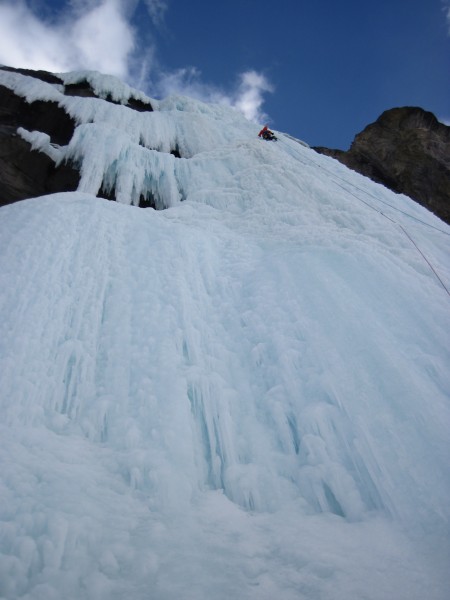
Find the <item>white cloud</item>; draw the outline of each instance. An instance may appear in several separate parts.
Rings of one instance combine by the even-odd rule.
[[[64,53],[61,47],[62,35],[58,30],[47,25],[32,14],[24,2],[7,2],[0,6],[0,63],[10,66],[58,71],[65,70],[68,65],[65,60]]]
[[[239,77],[239,82],[234,89],[226,91],[221,88],[202,82],[200,71],[194,67],[186,67],[170,73],[160,73],[156,86],[158,95],[162,97],[173,94],[186,95],[207,102],[212,102],[235,107],[248,119],[257,122],[262,122],[269,119],[262,109],[265,93],[273,91],[273,87],[264,75],[254,71],[243,72]]]
[[[248,71],[241,74],[236,85],[228,90],[206,83],[202,80],[200,71],[194,67],[187,67],[172,71],[165,70],[158,64],[157,53],[150,28],[137,30],[131,25],[133,15],[140,2],[144,1],[154,27],[162,28],[169,0],[70,0],[64,11],[52,16],[52,21],[32,11],[32,0],[0,0],[0,64],[16,67],[46,70],[56,72],[90,69],[117,76],[152,95],[163,97],[172,94],[187,95],[206,102],[214,102],[236,107],[250,120],[261,122],[268,120],[262,109],[265,94],[273,90],[265,76],[255,71]]]
[[[218,88],[209,84],[202,82],[200,71],[194,67],[186,67],[173,71],[166,72],[160,71],[156,83],[156,92],[159,96],[164,97],[170,95],[183,95],[207,102],[213,102],[232,105],[229,97]]]
[[[97,70],[122,77],[126,77],[128,73],[128,58],[134,48],[134,33],[129,23],[124,17],[119,0],[104,0],[102,3],[80,17],[74,24],[70,36],[72,50],[77,53],[78,60],[84,68]]]
[[[25,1],[6,1],[0,7],[0,63],[11,66],[56,71],[83,69],[93,69],[122,77],[126,76],[128,72],[127,62],[134,46],[134,32],[123,12],[121,0],[108,0],[96,1],[76,0],[71,4],[71,8],[55,22],[49,23],[35,15]]]
[[[241,74],[241,80],[234,105],[250,120],[259,122],[267,120],[267,116],[262,111],[262,107],[264,100],[264,93],[272,92],[273,88],[265,76],[255,71],[249,71]]]

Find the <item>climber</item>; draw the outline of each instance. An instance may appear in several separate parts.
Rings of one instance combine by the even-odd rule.
[[[277,139],[273,132],[269,130],[267,125],[266,124],[260,132],[259,131],[258,137],[261,137],[266,140],[271,140],[276,141]]]

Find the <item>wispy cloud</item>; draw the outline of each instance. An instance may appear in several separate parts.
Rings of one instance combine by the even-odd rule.
[[[443,11],[445,15],[447,23],[448,30],[448,34],[450,37],[450,0],[442,0],[443,7]]]
[[[240,83],[236,97],[235,105],[249,120],[260,121],[267,120],[267,116],[262,111],[262,106],[264,102],[264,94],[273,91],[273,87],[264,75],[255,71],[249,71],[242,74]]]
[[[152,95],[164,96],[172,94],[186,95],[208,102],[214,102],[236,107],[249,119],[260,122],[268,119],[263,111],[264,95],[272,91],[272,86],[263,74],[250,70],[239,75],[235,84],[227,89],[204,82],[198,69],[190,66],[175,70],[165,69],[159,61],[156,44],[150,28],[164,30],[164,18],[169,6],[169,0],[70,0],[64,11],[47,16],[36,14],[26,0],[0,0],[0,63],[11,66],[47,70],[55,72],[90,69],[117,76]],[[133,26],[133,15],[140,4],[145,6],[151,22],[151,27],[146,29],[145,40],[141,31]]]
[[[19,1],[18,3],[12,2],[7,2],[0,5],[0,62],[10,66],[47,69],[53,71],[63,70],[67,67],[67,63],[62,55],[61,46],[63,36],[58,27],[51,27],[32,14],[25,3]]]
[[[234,107],[244,114],[247,119],[257,122],[262,122],[268,120],[268,116],[263,112],[264,94],[273,91],[273,87],[264,75],[255,71],[248,71],[240,74],[237,83],[230,89],[225,89],[203,82],[201,77],[201,73],[196,67],[187,67],[171,72],[159,72],[157,80],[155,81],[156,93],[162,97],[175,94],[188,96],[206,102],[212,102]]]
[[[25,1],[6,1],[0,7],[0,62],[11,66],[56,71],[83,69],[93,69],[122,77],[128,75],[128,60],[135,46],[135,34],[123,11],[123,6],[120,0],[104,0],[99,2],[77,1],[71,3],[70,9],[51,22],[35,15]]]
[[[128,60],[135,46],[135,36],[132,28],[123,13],[121,3],[117,0],[106,0],[99,5],[94,7],[76,20],[71,33],[71,49],[79,52],[79,58],[86,68],[93,68],[111,74],[126,76],[128,72]]]
[[[145,0],[146,7],[152,21],[154,25],[159,26],[163,23],[166,12],[168,8],[168,0]]]

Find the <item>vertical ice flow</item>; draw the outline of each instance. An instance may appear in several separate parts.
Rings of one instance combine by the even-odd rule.
[[[29,77],[2,73],[2,82],[29,99],[56,99],[78,120],[70,145],[56,149],[44,135],[22,130],[21,136],[56,158],[75,160],[81,167],[80,191],[21,202],[1,209],[0,232],[1,505],[0,595],[5,598],[58,598],[62,588],[67,598],[231,598],[396,598],[444,600],[448,587],[449,457],[449,299],[438,279],[396,223],[405,227],[448,287],[449,228],[420,206],[365,179],[281,133],[277,144],[257,140],[257,128],[230,109],[177,97],[154,103],[154,111],[145,115],[98,99],[67,98],[48,84],[27,86]],[[152,197],[161,211],[136,209],[141,195]],[[94,196],[102,190],[116,193],[116,204]],[[115,97],[126,99],[132,91],[116,85]],[[92,76],[100,91],[109,82]]]

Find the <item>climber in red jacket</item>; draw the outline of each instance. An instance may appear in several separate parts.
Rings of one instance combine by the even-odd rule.
[[[259,131],[258,137],[261,137],[266,140],[277,140],[277,139],[274,134],[271,130],[269,130],[267,125],[266,124],[260,132]]]

